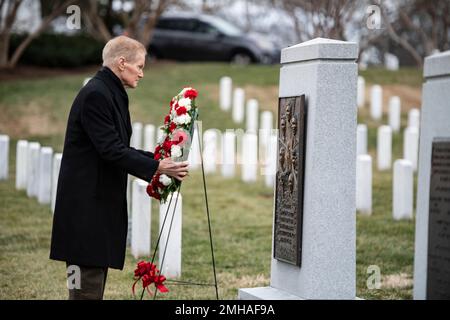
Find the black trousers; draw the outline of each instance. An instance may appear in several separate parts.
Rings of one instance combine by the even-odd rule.
[[[68,280],[67,282],[69,293],[69,300],[102,300],[106,283],[108,268],[82,266],[66,263]]]

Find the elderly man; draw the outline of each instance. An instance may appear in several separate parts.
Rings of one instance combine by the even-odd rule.
[[[80,91],[74,101],[69,115],[57,191],[51,243],[50,259],[65,261],[68,269],[75,274],[67,274],[72,280],[72,276],[79,277],[79,281],[69,281],[69,299],[102,299],[107,275],[108,268],[123,269],[126,249],[127,227],[127,205],[126,194],[128,173],[149,182],[157,171],[181,180],[187,175],[187,162],[177,163],[168,158],[161,161],[154,160],[152,153],[130,147],[130,137],[132,133],[126,88],[136,88],[143,75],[146,53],[145,47],[139,42],[124,36],[120,36],[108,41],[103,50],[103,67],[97,73]]]

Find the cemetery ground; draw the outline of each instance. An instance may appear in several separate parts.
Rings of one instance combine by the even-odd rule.
[[[9,180],[0,182],[0,299],[66,299],[65,276],[65,264],[48,260],[52,218],[50,207],[27,197],[25,191],[15,191],[15,149],[17,140],[25,139],[53,147],[56,153],[62,151],[65,126],[70,106],[85,77],[92,76],[92,73],[74,74],[49,76],[28,80],[12,80],[0,82],[0,132],[11,136]],[[392,171],[378,172],[376,168],[376,131],[378,126],[387,122],[385,113],[382,123],[370,120],[368,104],[370,85],[377,83],[384,87],[384,112],[386,112],[390,95],[399,95],[402,101],[402,131],[406,124],[407,109],[420,106],[421,70],[403,69],[397,72],[371,69],[359,73],[366,78],[366,108],[358,111],[358,123],[368,124],[368,148],[373,160],[373,216],[357,216],[357,296],[366,299],[411,299],[414,249],[415,220],[393,221],[392,216]],[[264,186],[261,174],[257,183],[247,185],[241,181],[239,169],[234,178],[225,180],[219,173],[206,176],[213,232],[219,293],[220,299],[236,299],[238,288],[268,285],[270,273],[273,191]],[[220,110],[218,103],[218,85],[220,76],[227,75],[233,79],[233,86],[242,86],[246,92],[246,97],[260,100],[260,110],[276,110],[277,105],[279,66],[259,66],[235,67],[223,64],[182,64],[163,63],[147,66],[145,76],[138,89],[129,91],[132,121],[159,125],[167,112],[170,99],[184,86],[194,86],[200,93],[198,100],[203,129],[216,128],[222,131],[229,128],[237,128],[229,113]],[[183,197],[182,280],[213,284],[209,239],[200,171],[192,171],[181,189]],[[133,271],[137,261],[127,252],[124,271],[110,270],[104,299],[133,299],[131,292]],[[159,299],[215,299],[214,287],[175,285],[167,283],[170,293],[157,295]],[[381,274],[381,289],[368,289],[366,281],[372,275],[366,271],[370,265],[379,266]],[[152,200],[152,252],[158,235],[159,211],[156,201]],[[402,157],[403,133],[393,133],[393,161]]]

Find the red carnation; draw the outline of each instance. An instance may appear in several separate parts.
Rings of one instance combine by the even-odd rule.
[[[177,115],[179,116],[185,114],[186,114],[187,110],[185,107],[179,107],[176,111]]]
[[[188,89],[190,90],[186,90],[184,94],[184,98],[195,99],[197,97],[198,93],[195,89]]]
[[[169,127],[170,132],[174,131],[176,129],[177,125],[176,124],[172,122]]]
[[[167,139],[167,140],[164,141],[163,146],[164,151],[169,152],[170,152],[171,148],[173,144],[173,142]]]
[[[164,124],[168,124],[170,120],[170,115],[167,115],[164,120]]]

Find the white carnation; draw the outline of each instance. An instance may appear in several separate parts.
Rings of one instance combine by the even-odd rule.
[[[171,157],[173,158],[177,158],[182,156],[182,151],[180,146],[176,145],[172,145],[171,150]]]
[[[161,174],[159,178],[159,181],[165,186],[167,186],[171,184],[172,180],[171,178],[164,174]]]
[[[186,108],[187,110],[188,106],[190,110],[191,104],[191,99],[187,98],[183,98],[178,101],[178,105]]]
[[[174,118],[174,120],[173,120],[175,124],[180,125],[189,124],[191,122],[191,118],[189,114],[186,113],[186,114],[181,115]]]

